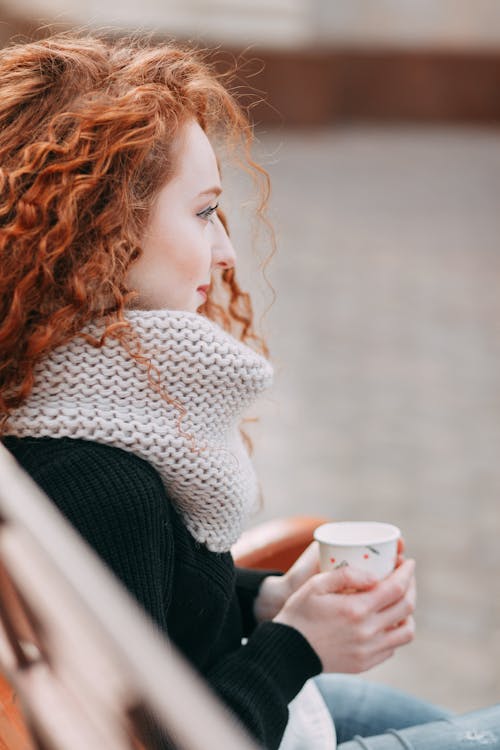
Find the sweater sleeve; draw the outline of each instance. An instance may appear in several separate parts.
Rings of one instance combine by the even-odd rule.
[[[138,458],[135,462],[121,460],[114,449],[95,450],[95,443],[91,449],[63,452],[50,463],[50,473],[41,467],[33,477],[137,600],[163,632],[168,634],[168,612],[173,589],[174,541],[169,516],[170,504],[159,475],[150,465]],[[321,662],[307,640],[294,628],[273,622],[267,622],[256,626],[246,645],[224,655],[204,673],[204,677],[226,705],[264,747],[273,750],[279,746],[288,718],[287,704],[293,699],[308,678],[321,671]],[[250,572],[244,578],[247,586],[256,591],[259,585],[259,576]]]
[[[254,614],[254,604],[263,580],[270,575],[282,575],[280,571],[266,570],[261,570],[246,568],[236,567],[236,592],[242,617],[243,633],[245,637],[251,634],[258,624]]]
[[[268,750],[276,750],[280,744],[288,719],[288,706],[307,680],[320,672],[322,667],[319,657],[301,633],[288,625],[272,622],[265,622],[257,626],[246,645],[228,654],[212,667],[207,676],[212,686],[236,715],[247,727],[257,740]]]

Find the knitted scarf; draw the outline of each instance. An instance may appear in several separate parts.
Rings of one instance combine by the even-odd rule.
[[[147,368],[136,361],[116,339],[108,339],[100,350],[79,336],[55,350],[36,367],[34,388],[26,403],[11,414],[8,433],[19,436],[82,438],[120,447],[146,460],[158,470],[169,496],[179,509],[192,536],[216,553],[228,551],[239,535],[247,517],[255,508],[258,497],[258,486],[253,468],[238,428],[242,413],[272,381],[272,367],[266,360],[205,317],[195,313],[166,310],[128,310],[125,316],[139,336],[142,352],[160,372],[162,388],[187,410],[179,422],[180,409],[167,403],[148,381]],[[83,331],[99,338],[103,330],[92,324]]]

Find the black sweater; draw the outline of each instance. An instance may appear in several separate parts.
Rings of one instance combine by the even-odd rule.
[[[261,744],[270,749],[278,747],[288,719],[287,704],[292,700],[308,678],[321,671],[321,662],[307,640],[294,628],[271,622],[256,624],[253,614],[253,602],[266,573],[236,568],[229,553],[214,553],[193,539],[167,495],[159,474],[151,465],[128,451],[90,441],[65,438],[26,438],[4,437],[4,444],[138,601],[161,630],[166,633]],[[241,645],[241,637],[249,637],[246,646]]]

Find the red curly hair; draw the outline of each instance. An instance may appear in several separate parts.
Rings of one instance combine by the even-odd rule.
[[[0,51],[0,435],[5,431],[9,414],[27,398],[33,385],[35,364],[55,348],[78,335],[84,325],[97,317],[106,321],[102,337],[90,343],[101,347],[106,336],[116,336],[130,349],[130,328],[123,315],[135,292],[125,284],[129,267],[141,253],[141,240],[153,200],[175,169],[170,148],[181,126],[190,118],[195,118],[209,135],[221,135],[226,142],[243,148],[242,165],[253,174],[260,186],[259,214],[264,220],[269,191],[268,173],[251,159],[252,127],[221,75],[214,72],[204,53],[182,45],[166,43],[151,45],[141,38],[112,40],[96,35],[77,35],[69,33],[30,43],[13,45]],[[266,343],[254,333],[251,299],[239,286],[233,269],[226,269],[212,290],[201,312],[244,341],[253,342],[267,355]]]

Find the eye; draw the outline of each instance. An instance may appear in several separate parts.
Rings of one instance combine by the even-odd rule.
[[[206,220],[210,220],[210,218],[212,215],[217,209],[219,205],[218,201],[214,206],[209,206],[203,210],[197,213],[196,216],[197,216]]]

